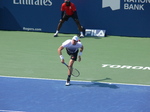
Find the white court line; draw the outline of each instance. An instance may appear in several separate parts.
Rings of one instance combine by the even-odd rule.
[[[103,83],[113,85],[113,84],[124,85],[137,86],[150,86],[150,85],[139,84],[135,84],[123,83],[119,83],[105,82],[98,82],[90,81],[76,80],[72,80],[73,83],[73,81],[76,82],[83,82],[96,83]],[[43,78],[39,78],[27,77],[23,77],[9,76],[4,76],[0,75],[0,77],[12,78],[25,79],[30,79],[43,80],[50,80],[61,81],[65,81],[67,80],[59,79],[53,79]],[[1,112],[1,111],[0,110],[0,112]]]
[[[8,110],[0,110],[0,112],[26,112],[24,111],[20,111]]]

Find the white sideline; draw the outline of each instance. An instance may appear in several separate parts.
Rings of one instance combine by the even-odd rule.
[[[39,78],[27,77],[23,77],[9,76],[4,76],[0,75],[0,77],[13,78],[27,79],[31,79],[42,80],[50,80],[61,81],[65,81],[67,80],[57,79],[53,79],[43,78]],[[112,84],[110,85],[114,84],[125,85],[140,86],[150,86],[150,85],[139,84],[135,84],[123,83],[119,83],[105,82],[95,82],[95,83],[99,83]],[[71,81],[78,82],[88,82],[93,83],[91,82],[93,81],[89,81],[77,80],[73,80]],[[93,82],[94,84],[94,80]],[[1,112],[1,111],[0,110],[0,112]]]
[[[8,110],[0,110],[0,112],[26,112],[24,111],[20,111]]]

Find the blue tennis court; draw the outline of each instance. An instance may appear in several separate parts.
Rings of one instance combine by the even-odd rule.
[[[71,82],[71,86],[65,86],[65,81],[63,80],[36,79],[28,78],[6,77],[5,77],[1,76],[0,79],[0,112],[149,112],[150,108],[150,86],[136,85],[111,84],[95,82],[87,82],[73,81]]]

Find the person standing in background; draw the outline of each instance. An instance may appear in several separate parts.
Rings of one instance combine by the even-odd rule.
[[[56,34],[55,32],[54,37],[57,37],[60,29],[65,21],[69,21],[68,20],[70,17],[74,20],[77,25],[78,29],[80,32],[80,38],[83,38],[84,36],[82,29],[82,27],[79,21],[77,13],[76,6],[75,7],[74,3],[70,2],[70,0],[64,0],[64,2],[61,6],[61,18],[57,27]]]

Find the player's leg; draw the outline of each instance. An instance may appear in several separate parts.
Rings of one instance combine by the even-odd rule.
[[[73,65],[74,63],[77,59],[78,50],[74,53],[70,53],[66,48],[67,54],[71,56],[68,66],[69,66],[68,73],[68,78],[67,79],[66,86],[69,86],[70,85],[70,81],[72,72]]]
[[[72,68],[74,63],[74,60],[70,59],[69,63],[68,67],[69,66],[68,72],[68,76],[66,85],[70,85],[70,81],[72,72]]]
[[[66,21],[62,19],[61,18],[57,27],[56,34],[55,32],[54,37],[57,37],[60,29],[62,26],[62,24]]]
[[[78,18],[77,12],[75,12],[72,16],[72,17],[77,25],[78,29],[80,32],[80,38],[83,38],[84,37],[82,27]]]
[[[55,32],[54,37],[57,37],[60,29],[61,29],[62,26],[64,22],[68,20],[69,19],[69,15],[68,17],[65,13],[62,19],[61,18],[57,27],[56,34]]]

